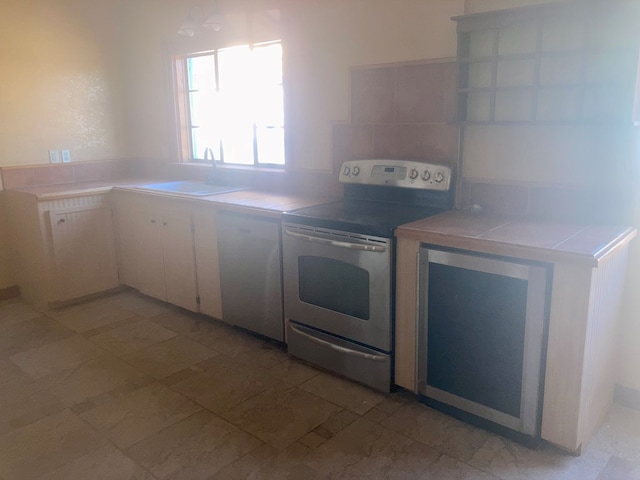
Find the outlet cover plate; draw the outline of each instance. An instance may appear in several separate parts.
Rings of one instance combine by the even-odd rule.
[[[71,157],[70,150],[62,150],[61,152],[62,158],[62,162],[65,163],[70,163],[71,161]]]
[[[51,164],[55,164],[60,163],[60,159],[58,150],[50,150],[48,151],[49,155],[49,160]]]

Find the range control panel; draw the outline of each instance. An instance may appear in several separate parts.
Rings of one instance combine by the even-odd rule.
[[[445,165],[415,161],[375,159],[368,160],[354,160],[343,163],[339,179],[341,183],[372,185],[381,185],[442,191],[449,191],[451,182],[451,168]]]

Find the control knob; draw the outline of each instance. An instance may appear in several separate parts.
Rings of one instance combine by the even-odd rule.
[[[434,175],[434,179],[436,183],[440,183],[444,181],[445,177],[445,175],[443,171],[437,171]]]
[[[409,176],[410,179],[415,179],[417,178],[419,174],[418,170],[414,168],[410,171]]]
[[[356,176],[359,174],[360,170],[358,166],[354,166],[352,169],[352,173],[355,177]]]
[[[345,175],[345,176],[350,174],[351,170],[349,166],[345,166],[343,170],[343,175]]]
[[[431,174],[429,170],[425,170],[422,175],[422,179],[425,181],[427,181],[431,178]]]

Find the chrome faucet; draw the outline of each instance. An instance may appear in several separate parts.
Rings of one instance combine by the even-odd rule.
[[[216,168],[216,161],[214,156],[213,151],[210,147],[206,147],[204,153],[204,159],[205,161],[210,160],[214,169]]]
[[[205,162],[210,160],[212,168],[209,173],[205,175],[205,183],[210,184],[216,184],[216,179],[217,173],[216,162],[212,148],[206,146],[204,153],[204,158]]]

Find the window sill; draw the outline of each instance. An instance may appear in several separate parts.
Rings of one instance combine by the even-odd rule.
[[[284,167],[260,167],[240,165],[216,165],[215,171],[240,171],[249,173],[253,172],[268,173],[286,173],[289,171]],[[214,171],[214,168],[209,164],[197,162],[170,162],[169,164],[176,167],[185,166],[191,168],[200,168],[209,171]]]

